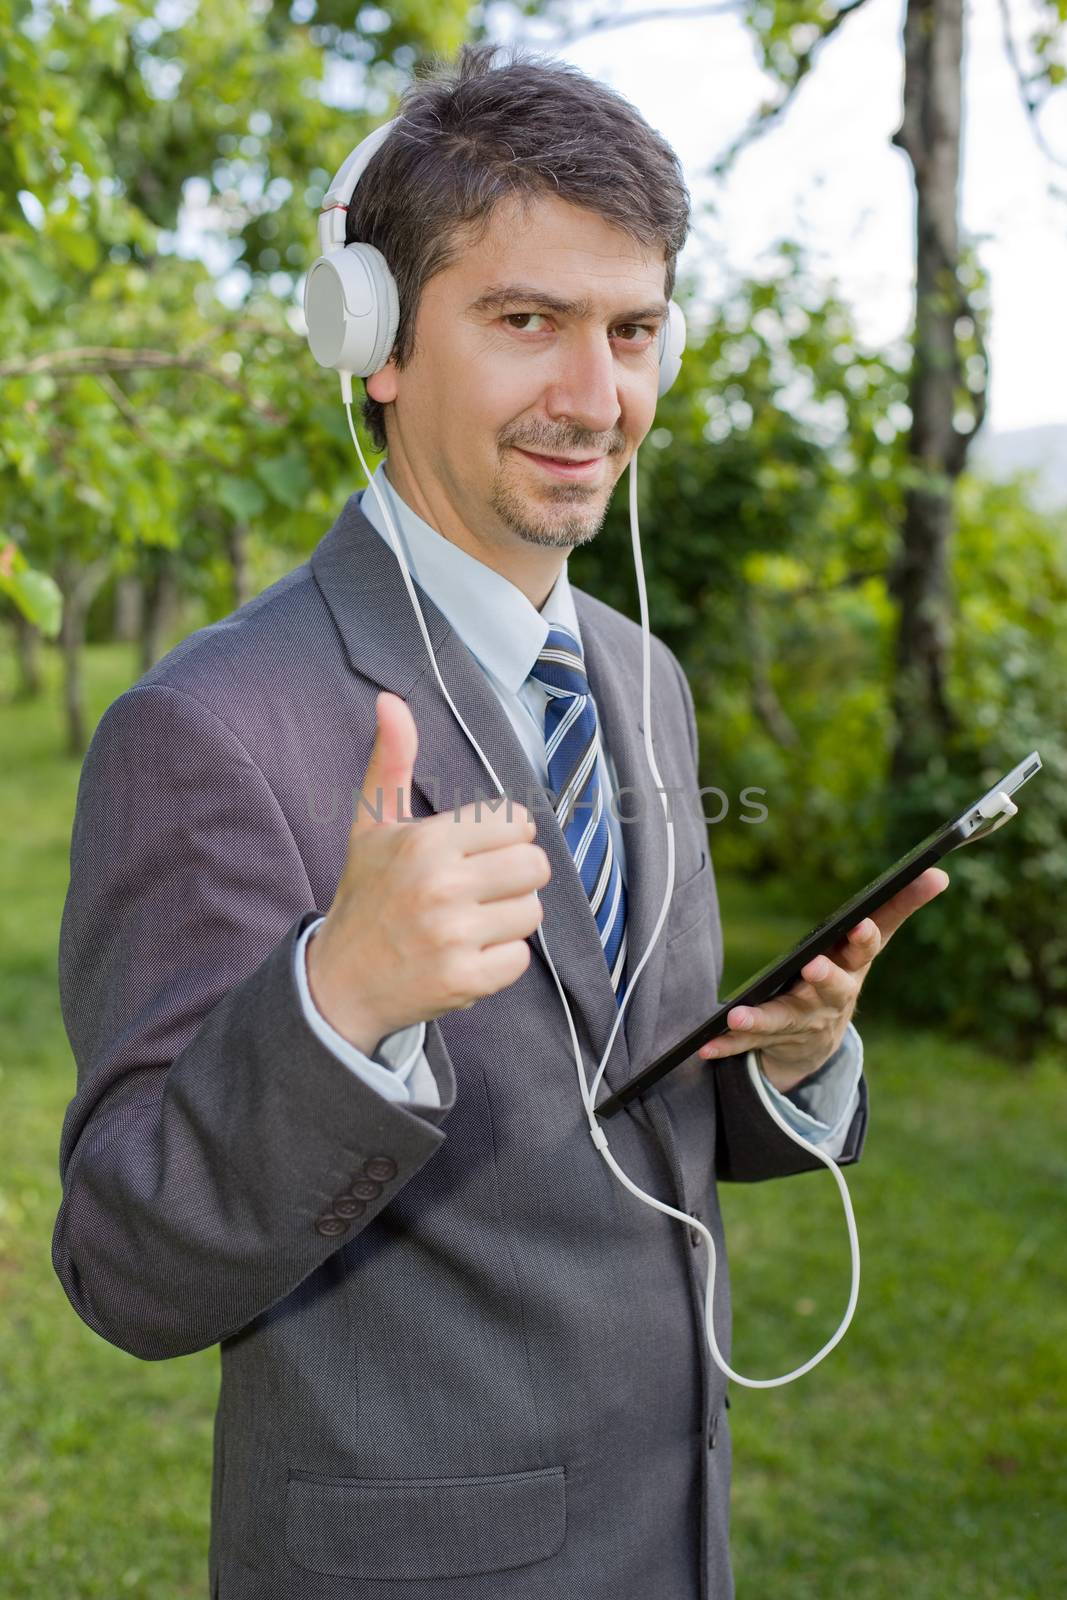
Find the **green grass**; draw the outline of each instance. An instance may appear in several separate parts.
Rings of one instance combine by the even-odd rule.
[[[1067,1207],[1067,1071],[1050,1056],[1020,1074],[980,1050],[860,1016],[873,1102],[866,1158],[849,1175],[864,1249],[858,1317],[842,1345],[813,1374],[779,1391],[731,1390],[735,1455],[734,1554],[739,1600],[1039,1600],[1067,1597],[1067,1508],[1062,1459],[1067,1427],[1067,1278],[1063,1244]],[[141,1363],[104,1343],[76,1318],[50,1268],[50,1239],[59,1199],[57,1148],[62,1117],[73,1088],[73,1065],[57,1007],[56,952],[79,763],[62,756],[56,661],[49,651],[46,706],[1,705],[0,844],[0,1447],[0,1592],[5,1600],[130,1595],[171,1600],[205,1593],[212,1420],[218,1379],[215,1350],[165,1363]],[[805,1360],[836,1327],[847,1293],[847,1247],[838,1197],[827,1172],[779,1183],[724,1187],[735,1301],[735,1365],[753,1377],[783,1372]],[[720,885],[729,954],[725,984],[736,984],[812,921],[763,908],[761,899],[736,880]],[[130,650],[93,647],[86,663],[90,722],[136,673]],[[907,929],[888,952],[906,987]],[[0,698],[10,691],[11,665],[0,652]]]
[[[733,1545],[739,1595],[807,1600],[908,1595],[909,1600],[1047,1600],[1067,1596],[1067,1506],[1062,1459],[1067,1423],[1067,1268],[1063,1248],[1067,1209],[1067,1064],[1050,1049],[1022,1072],[973,1047],[862,1013],[855,1015],[864,1042],[872,1120],[864,1159],[846,1173],[861,1236],[861,1300],[851,1330],[823,1364],[794,1384],[770,1392],[731,1387],[734,1450]],[[734,1302],[734,1367],[751,1378],[783,1374],[807,1360],[834,1333],[848,1299],[848,1249],[840,1198],[830,1173],[822,1171],[780,1183],[722,1186]],[[727,945],[725,992],[805,932],[813,917],[761,910],[744,884],[732,879],[719,890]],[[886,951],[907,996],[907,927]]]
[[[58,661],[50,650],[45,662],[49,693],[47,706],[0,704],[0,741],[7,757],[0,768],[0,945],[3,975],[0,991],[0,1463],[0,1592],[5,1600],[131,1595],[179,1600],[205,1594],[212,1426],[219,1358],[214,1350],[166,1363],[141,1363],[109,1345],[78,1320],[51,1269],[51,1234],[59,1202],[58,1141],[63,1114],[74,1087],[74,1066],[59,1012],[56,971],[59,924],[68,877],[69,837],[80,762],[63,756],[58,699]],[[110,700],[138,675],[130,649],[99,647],[90,649],[85,670],[90,727]],[[0,691],[8,696],[14,678],[9,660],[0,655]]]

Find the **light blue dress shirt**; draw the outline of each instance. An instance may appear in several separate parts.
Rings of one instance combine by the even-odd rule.
[[[429,595],[482,667],[543,786],[549,788],[543,724],[549,693],[529,676],[552,626],[562,626],[582,641],[565,559],[554,587],[539,612],[515,584],[440,534],[413,511],[389,483],[384,459],[373,474],[378,488],[388,503],[412,578]],[[424,1051],[425,1021],[395,1031],[380,1042],[373,1058],[358,1050],[320,1014],[311,996],[306,973],[306,945],[324,919],[320,918],[306,928],[295,949],[296,982],[306,1019],[318,1038],[349,1068],[386,1098],[419,1107],[440,1105],[436,1082]],[[841,1046],[811,1079],[783,1096],[763,1077],[773,1103],[790,1125],[833,1158],[840,1153],[858,1103],[864,1051],[859,1033],[851,1023]],[[392,551],[393,547],[375,496],[369,488],[360,497],[360,508]],[[611,754],[600,746],[600,780],[605,796],[618,794],[617,774]],[[621,823],[609,804],[606,815],[624,882],[626,865]]]

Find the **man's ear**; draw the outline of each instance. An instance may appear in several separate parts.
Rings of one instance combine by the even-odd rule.
[[[393,402],[397,398],[398,389],[396,364],[392,355],[387,364],[365,380],[366,391],[370,398],[382,404]]]

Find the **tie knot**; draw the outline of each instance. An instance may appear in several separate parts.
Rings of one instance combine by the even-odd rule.
[[[590,691],[580,644],[568,630],[559,626],[553,626],[529,676],[556,695],[588,695]]]

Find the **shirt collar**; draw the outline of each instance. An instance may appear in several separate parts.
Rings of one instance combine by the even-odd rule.
[[[484,669],[515,695],[531,672],[553,626],[564,626],[581,644],[581,637],[565,559],[553,588],[539,611],[516,585],[442,535],[412,510],[389,481],[384,458],[372,478],[389,509],[412,577],[437,606]],[[368,487],[360,494],[360,509],[392,551],[393,545],[374,491]]]

